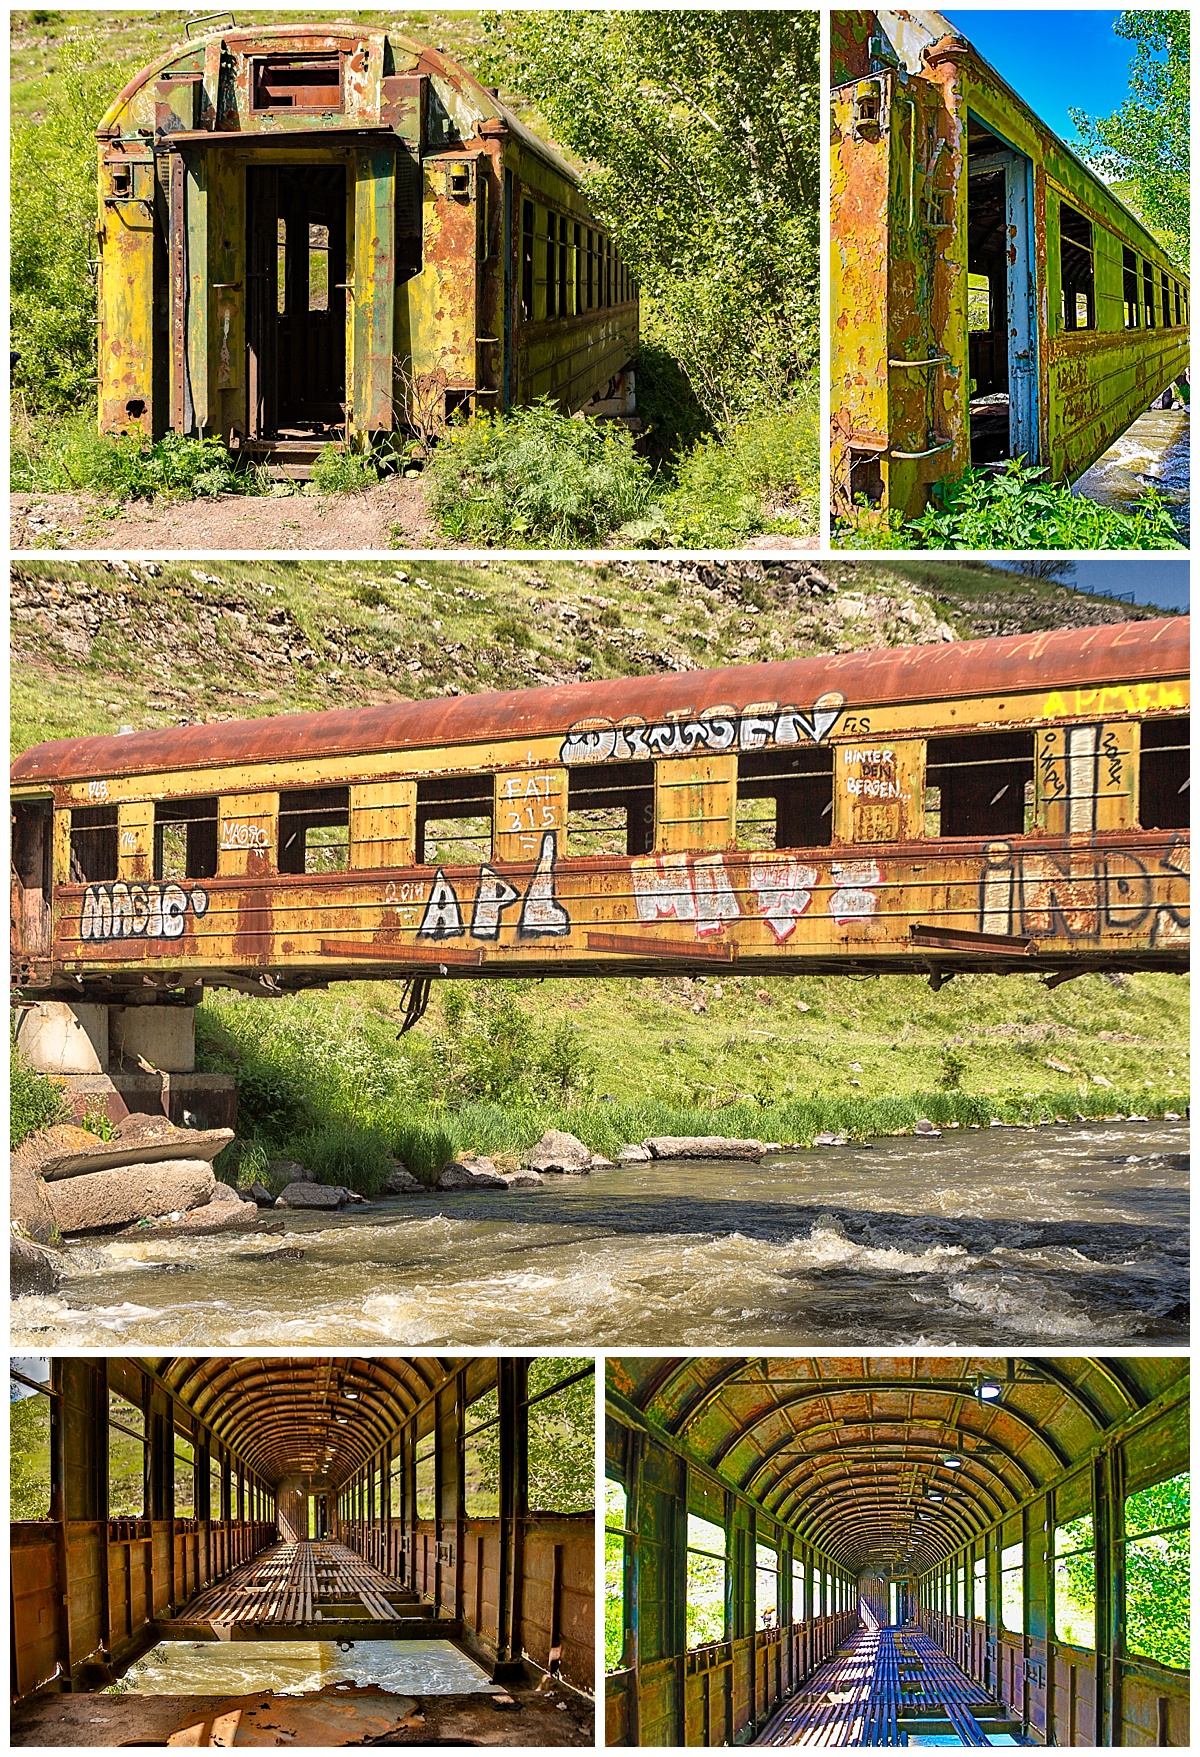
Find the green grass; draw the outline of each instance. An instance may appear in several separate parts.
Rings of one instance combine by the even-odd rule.
[[[90,492],[118,502],[157,498],[193,498],[228,493],[264,493],[270,484],[261,468],[238,469],[221,440],[188,438],[171,432],[152,444],[134,435],[110,436],[97,433],[94,410],[63,417],[44,417],[20,424],[13,443],[11,479],[14,492]]]
[[[210,995],[197,1016],[203,1066],[236,1073],[240,1083],[239,1141],[231,1152],[243,1184],[262,1174],[271,1158],[296,1158],[323,1180],[376,1191],[396,1154],[426,1181],[454,1154],[469,1151],[518,1156],[550,1126],[565,1128],[602,1154],[653,1134],[719,1134],[809,1144],[820,1131],[844,1132],[854,1138],[909,1131],[922,1116],[940,1124],[1022,1123],[1186,1109],[1188,1086],[1187,983],[1176,976],[1085,977],[1052,992],[1034,977],[961,977],[934,996],[920,978],[612,979],[441,986],[423,1026],[398,1041],[399,987],[367,982],[265,1005],[240,997]]]

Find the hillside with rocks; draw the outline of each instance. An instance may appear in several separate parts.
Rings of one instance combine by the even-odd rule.
[[[1161,613],[974,563],[755,561],[732,562],[348,562],[93,562],[38,558],[12,568],[12,738],[14,752],[55,737],[512,688],[995,635],[1149,617]]]

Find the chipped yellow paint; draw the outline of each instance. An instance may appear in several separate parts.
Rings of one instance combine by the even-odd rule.
[[[412,781],[390,781],[355,785],[350,788],[350,855],[352,869],[362,869],[411,865],[414,859],[416,783]]]
[[[148,880],[153,877],[155,807],[153,801],[132,801],[120,805],[118,809],[118,878],[125,881]]]

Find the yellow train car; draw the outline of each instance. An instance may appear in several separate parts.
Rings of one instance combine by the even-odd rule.
[[[1028,969],[1059,978],[1088,970],[1186,969],[1188,953],[1188,618],[1169,618],[979,641],[45,743],[25,752],[12,766],[14,986],[21,995],[134,1003],[205,983],[275,993],[343,978],[584,974],[735,968],[765,973],[922,971],[938,982],[956,971]]]
[[[573,169],[455,60],[384,30],[298,21],[215,31],[168,50],[124,87],[99,123],[99,422],[101,431],[218,436],[248,453],[303,468],[330,439],[433,429],[459,411],[504,410],[546,394],[571,412],[599,399],[609,413],[631,408],[639,304],[631,274],[585,199]]]
[[[938,483],[959,479],[967,468],[1022,457],[1056,480],[1076,480],[1189,365],[1189,280],[1145,224],[1046,126],[950,21],[937,12],[885,13],[859,11],[831,15],[831,479],[835,515],[863,503],[917,517]]]

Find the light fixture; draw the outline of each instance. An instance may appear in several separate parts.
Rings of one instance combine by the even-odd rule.
[[[1002,1396],[1003,1387],[993,1380],[985,1380],[978,1381],[975,1387],[975,1394],[982,1402],[997,1402]]]
[[[965,1461],[960,1455],[946,1455],[942,1460],[943,1466],[950,1469],[960,1469],[964,1467]]]
[[[931,1488],[927,1490],[927,1499],[934,1502],[944,1502],[945,1496],[941,1491]]]

